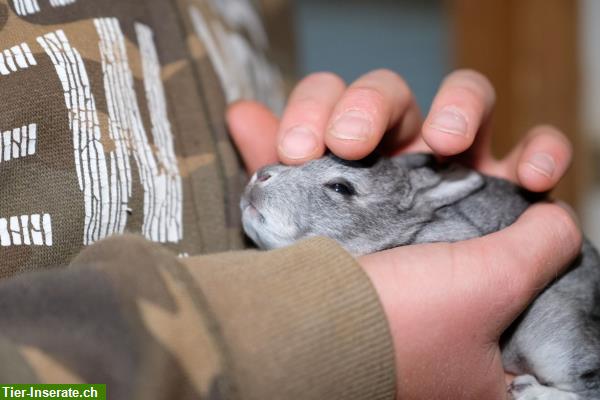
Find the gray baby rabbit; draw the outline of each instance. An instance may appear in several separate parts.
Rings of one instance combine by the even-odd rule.
[[[260,247],[266,249],[278,248],[310,236],[326,236],[334,239],[355,256],[403,245],[432,242],[466,240],[499,230],[513,223],[528,206],[543,197],[525,191],[505,180],[486,176],[457,165],[441,165],[429,154],[412,154],[390,158],[372,158],[354,162],[342,160],[330,155],[298,167],[275,165],[264,168],[252,177],[241,200],[244,230]],[[569,271],[542,293],[505,335],[503,346],[503,361],[506,370],[519,375],[509,389],[514,399],[521,400],[596,400],[600,399],[600,257],[588,241],[584,241],[581,254]]]

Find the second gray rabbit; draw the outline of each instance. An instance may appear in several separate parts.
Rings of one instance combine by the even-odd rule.
[[[298,167],[275,165],[264,168],[252,177],[241,201],[244,230],[260,247],[266,249],[282,247],[304,238],[314,236],[326,236],[334,239],[352,254],[357,256],[403,245],[432,242],[449,242],[469,239],[497,231],[513,223],[530,204],[541,199],[504,180],[486,176],[456,165],[439,165],[431,155],[413,154],[388,159],[382,158],[350,162],[327,156]],[[581,254],[568,272],[542,293],[507,333],[503,345],[503,361],[506,370],[519,375],[509,389],[515,400],[600,400],[600,257],[588,241],[584,241]]]

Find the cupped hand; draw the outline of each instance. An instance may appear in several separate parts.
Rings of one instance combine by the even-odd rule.
[[[365,256],[359,259],[376,288],[389,321],[396,354],[398,399],[406,400],[417,399],[504,400],[508,397],[499,344],[500,336],[544,287],[560,274],[581,249],[581,235],[569,211],[552,204],[540,204],[532,206],[510,227],[484,237],[456,243],[440,243],[402,247]]]
[[[553,188],[565,172],[571,160],[571,144],[556,128],[543,125],[532,128],[508,156],[501,160],[493,159],[490,149],[491,130],[490,121],[495,101],[495,92],[488,80],[479,73],[469,70],[461,70],[451,73],[442,83],[427,116],[424,121],[412,93],[402,78],[389,70],[376,70],[363,76],[348,86],[336,75],[329,73],[316,73],[302,79],[293,91],[281,119],[258,102],[244,101],[236,103],[229,108],[227,118],[232,136],[250,173],[265,165],[274,163],[299,164],[323,155],[326,148],[342,158],[359,159],[369,154],[378,146],[389,155],[402,152],[431,151],[441,156],[460,156],[462,161],[484,173],[509,179],[532,191],[546,191]]]
[[[389,320],[397,358],[398,399],[506,399],[506,392],[498,342],[501,334],[547,284],[564,270],[581,247],[581,234],[570,211],[553,204],[540,204],[528,209],[514,225],[499,232],[480,238],[462,242],[401,247],[359,258],[376,289]],[[441,157],[454,157],[484,173],[508,179],[532,191],[546,191],[552,189],[564,174],[572,158],[571,144],[557,129],[544,125],[532,128],[503,160],[493,159],[490,149],[490,123],[496,95],[487,79],[474,71],[464,70],[454,72],[443,81],[426,118],[422,118],[411,91],[399,76],[387,70],[376,70],[365,75],[347,87],[339,77],[329,73],[312,74],[294,88],[281,120],[257,102],[238,102],[230,108],[227,116],[232,136],[243,158],[249,174],[270,163],[299,164],[321,156],[328,149],[344,159],[360,159],[378,148],[389,155],[419,151],[433,152]]]

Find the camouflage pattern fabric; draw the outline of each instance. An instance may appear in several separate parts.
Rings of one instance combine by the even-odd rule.
[[[253,96],[280,110],[282,103],[279,73],[267,60],[268,43],[258,15],[247,0],[0,0],[0,279],[0,383],[107,383],[109,399],[392,399],[395,387],[394,355],[386,320],[371,283],[355,261],[334,242],[318,238],[275,252],[245,251],[237,205],[244,176],[225,130],[224,111],[228,102]],[[118,236],[129,231],[138,236]]]
[[[67,269],[26,274],[0,283],[0,382],[106,383],[109,399],[391,399],[394,395],[394,359],[386,321],[368,280],[348,254],[328,239],[317,238],[287,249],[270,252],[247,251],[186,258],[182,262],[156,245],[137,237],[112,237],[89,247]]]
[[[0,276],[66,264],[85,246],[116,233],[137,232],[152,241],[162,243],[178,254],[191,255],[244,247],[237,202],[243,179],[235,152],[225,132],[224,113],[226,103],[241,98],[258,98],[280,109],[283,98],[277,71],[267,60],[268,42],[255,10],[245,0],[181,1],[146,0],[12,0],[0,2],[0,132],[0,252]]]

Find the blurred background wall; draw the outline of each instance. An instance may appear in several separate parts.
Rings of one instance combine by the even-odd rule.
[[[428,107],[440,81],[451,68],[451,42],[448,32],[449,20],[440,2],[435,0],[412,1],[408,0],[381,0],[375,1],[353,0],[331,0],[326,2],[317,0],[296,0],[295,5],[295,15],[297,38],[298,70],[303,74],[321,70],[335,71],[349,83],[369,70],[384,67],[400,72],[415,90],[418,102],[423,108]]]
[[[585,169],[591,178],[583,188],[584,197],[580,208],[580,215],[582,215],[585,229],[590,237],[596,244],[600,246],[600,23],[600,1],[594,0],[579,0],[579,11],[580,19],[578,45],[581,80],[580,115],[581,131],[589,144],[588,153],[589,158],[585,160]]]
[[[540,123],[552,123],[568,135],[575,147],[575,159],[568,175],[555,192],[556,197],[564,199],[577,209],[587,234],[600,245],[600,110],[600,23],[600,0],[294,0],[284,7],[284,0],[261,0],[277,7],[279,28],[272,33],[280,43],[274,48],[280,60],[299,76],[322,70],[334,71],[350,82],[369,70],[385,67],[400,73],[411,85],[423,110],[427,110],[442,78],[455,67],[475,68],[489,77],[497,91],[497,103],[493,121],[494,135],[493,152],[502,157],[533,126]]]

